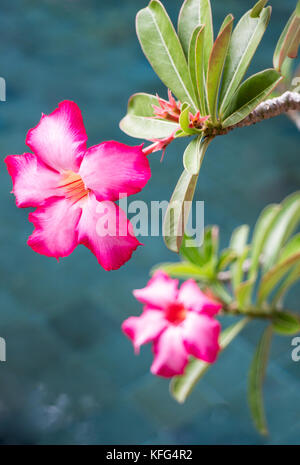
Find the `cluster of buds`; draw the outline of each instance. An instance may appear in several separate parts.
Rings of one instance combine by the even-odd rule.
[[[155,115],[156,118],[161,119],[165,119],[177,122],[179,122],[179,119],[181,111],[181,102],[176,102],[175,98],[172,95],[171,91],[168,88],[168,96],[169,100],[167,101],[163,99],[162,99],[157,95],[158,102],[160,106],[153,105],[152,104]]]
[[[203,128],[203,124],[209,119],[209,116],[205,116],[201,117],[200,112],[201,111],[197,111],[197,112],[194,116],[191,112],[189,115],[190,122],[189,126],[190,128],[201,129]]]
[[[152,105],[156,119],[163,119],[175,122],[179,124],[180,115],[182,106],[180,101],[176,101],[172,94],[168,88],[168,101],[160,98],[157,94],[158,105]],[[154,139],[150,141],[154,143],[143,150],[146,156],[154,152],[162,150],[163,152],[161,160],[163,160],[164,154],[167,147],[175,138],[176,130],[171,135],[162,139]],[[200,112],[198,110],[194,116],[191,112],[189,115],[190,122],[189,127],[192,129],[203,129],[203,125],[209,118],[209,116],[205,116],[201,117]],[[177,128],[180,129],[180,126]]]

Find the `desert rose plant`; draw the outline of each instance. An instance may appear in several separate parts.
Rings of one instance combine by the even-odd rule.
[[[255,426],[263,434],[268,433],[263,403],[263,384],[273,332],[283,335],[293,335],[300,331],[300,316],[285,308],[284,296],[300,277],[300,235],[296,233],[300,220],[300,192],[296,192],[278,204],[267,206],[262,212],[251,235],[247,224],[234,230],[227,248],[219,251],[219,228],[215,226],[205,228],[203,244],[199,247],[186,232],[186,225],[201,166],[210,143],[216,138],[240,127],[248,126],[284,113],[299,127],[300,87],[294,65],[300,41],[300,0],[274,47],[273,66],[245,78],[246,74],[270,20],[271,10],[267,0],[260,0],[235,24],[231,13],[224,20],[219,31],[214,32],[210,0],[184,0],[179,16],[177,33],[161,1],[152,0],[149,5],[138,12],[136,20],[137,35],[145,55],[154,70],[166,87],[165,96],[136,93],[129,100],[127,112],[119,126],[125,133],[149,143],[132,147],[113,141],[86,148],[87,139],[80,110],[74,102],[64,101],[49,116],[43,115],[38,125],[29,131],[25,142],[33,153],[8,156],[5,161],[13,182],[13,190],[18,208],[33,207],[37,209],[29,217],[35,228],[27,243],[36,252],[59,259],[69,255],[79,243],[89,248],[106,270],[116,270],[130,259],[133,252],[140,244],[125,213],[115,202],[121,198],[139,193],[151,177],[148,158],[153,152],[162,151],[162,159],[168,146],[177,138],[187,138],[188,143],[182,157],[183,170],[171,198],[164,220],[163,235],[166,246],[181,257],[179,261],[159,264],[151,272],[152,276],[145,288],[134,291],[134,296],[144,306],[141,315],[129,317],[123,322],[122,329],[138,353],[142,344],[152,343],[154,357],[151,369],[153,374],[171,379],[170,392],[178,402],[184,402],[195,386],[212,364],[222,363],[217,357],[253,319],[261,320],[263,328],[249,371],[248,400]],[[237,323],[223,330],[217,316],[237,316]]]

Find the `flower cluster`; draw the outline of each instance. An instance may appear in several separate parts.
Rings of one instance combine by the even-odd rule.
[[[207,362],[214,363],[220,349],[219,345],[220,323],[213,317],[221,310],[221,304],[202,292],[194,280],[187,280],[178,290],[178,280],[171,279],[167,274],[161,271],[157,271],[144,289],[134,290],[134,297],[145,305],[141,316],[128,318],[122,325],[123,332],[132,340],[136,352],[139,352],[140,346],[149,342],[153,343],[154,360],[151,369],[151,373],[165,377],[170,377],[183,374],[190,355]]]

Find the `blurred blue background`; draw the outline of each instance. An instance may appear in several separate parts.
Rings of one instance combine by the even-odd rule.
[[[152,357],[150,347],[145,347],[139,357],[134,356],[132,346],[120,331],[121,322],[130,315],[140,313],[141,307],[132,296],[132,289],[145,286],[151,266],[161,261],[177,259],[165,249],[162,238],[143,238],[144,245],[119,272],[104,272],[92,254],[82,246],[58,264],[56,260],[35,254],[25,243],[33,227],[27,220],[28,210],[17,209],[11,194],[11,181],[2,162],[0,187],[1,199],[0,256],[0,335],[7,341],[7,363],[0,363],[0,443],[7,444],[263,444],[300,444],[300,364],[291,361],[291,338],[274,338],[271,361],[265,387],[266,407],[271,435],[263,440],[253,428],[246,403],[246,375],[255,344],[262,330],[261,324],[251,324],[220,358],[218,364],[209,371],[185,405],[179,406],[169,397],[167,380],[152,377],[149,370]],[[119,131],[118,123],[124,114],[129,96],[138,90],[166,96],[166,91],[144,58],[135,35],[134,18],[138,10],[147,4],[147,0],[0,0],[0,52],[1,74],[7,81],[7,102],[0,104],[0,137],[1,157],[26,151],[25,138],[28,129],[36,125],[42,112],[49,113],[64,99],[73,99],[82,109],[90,146],[113,138],[131,144],[136,142]],[[196,198],[205,201],[205,224],[220,224],[223,246],[227,242],[234,227],[247,221],[252,227],[258,214],[267,203],[278,201],[299,188],[300,174],[299,151],[299,133],[285,115],[253,127],[239,130],[218,139],[210,146],[200,176]],[[182,169],[182,153],[185,142],[179,141],[169,148],[161,165],[159,152],[150,156],[153,176],[147,187],[135,199],[167,201]],[[273,12],[271,23],[258,52],[252,71],[270,67],[275,44],[296,0],[272,0]],[[216,29],[227,13],[232,12],[237,20],[253,4],[253,0],[212,0]],[[182,0],[165,0],[164,4],[175,21]],[[299,290],[295,289],[289,300],[290,307],[299,308]]]

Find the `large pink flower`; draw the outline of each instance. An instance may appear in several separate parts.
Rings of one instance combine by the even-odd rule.
[[[29,220],[36,226],[33,234],[29,237],[28,244],[38,253],[58,258],[71,254],[77,245],[83,244],[93,252],[102,266],[107,270],[117,269],[129,259],[134,251],[140,244],[134,235],[132,226],[125,214],[114,201],[138,192],[144,187],[151,175],[149,164],[141,146],[132,147],[113,141],[107,142],[88,148],[86,144],[87,138],[80,109],[73,101],[63,101],[55,111],[49,115],[43,115],[38,125],[27,133],[26,143],[33,152],[20,155],[11,155],[4,159],[13,181],[13,191],[18,207],[37,207],[34,213],[29,214]]]
[[[122,330],[132,341],[136,352],[138,352],[141,345],[146,343],[153,342],[154,359],[151,369],[151,373],[166,377],[183,374],[190,355],[209,363],[213,363],[216,359],[220,349],[218,341],[221,327],[219,323],[214,317],[221,308],[220,303],[207,297],[199,288],[194,280],[187,280],[178,290],[178,280],[173,280],[165,272],[157,271],[144,289],[134,290],[134,296],[145,305],[141,316],[128,318],[122,325]]]

